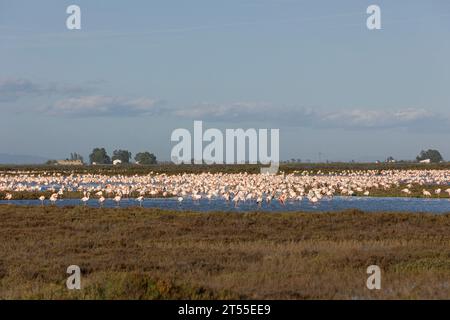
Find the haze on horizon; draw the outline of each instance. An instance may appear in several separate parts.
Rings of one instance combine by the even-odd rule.
[[[446,159],[450,159],[450,89],[450,3],[444,0],[420,1],[357,1],[234,0],[218,2],[197,0],[187,2],[166,0],[142,1],[68,1],[46,0],[35,2],[20,0],[0,0],[0,154],[35,155],[51,159],[66,158],[72,152],[81,153],[86,158],[94,147],[105,147],[110,154],[116,149],[127,149],[134,153],[148,149],[161,160],[169,160],[171,147],[170,134],[176,128],[193,129],[193,120],[202,120],[206,128],[280,128],[280,159],[302,159],[340,161],[366,161],[383,160],[390,156],[411,161],[423,149],[438,149]],[[80,5],[82,12],[82,30],[66,30],[66,8],[71,4]],[[380,5],[382,15],[382,30],[368,31],[366,8],[372,4]]]

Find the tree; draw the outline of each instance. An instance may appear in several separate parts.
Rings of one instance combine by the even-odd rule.
[[[142,165],[146,165],[155,164],[157,163],[156,158],[156,157],[153,153],[145,152],[141,152],[136,154],[134,159],[135,159],[136,162]]]
[[[433,163],[438,163],[443,161],[443,157],[442,156],[438,150],[428,149],[430,150],[425,150],[427,151],[422,150],[415,160],[420,161],[421,161],[429,159]]]
[[[105,148],[94,148],[92,152],[89,156],[90,162],[92,165],[93,163],[100,164],[110,164],[111,162],[111,160],[106,151]]]
[[[73,161],[82,161],[80,162],[84,163],[84,159],[83,156],[79,155],[81,154],[75,153],[71,153],[70,156],[70,160]]]
[[[386,160],[386,162],[390,163],[395,162],[395,159],[391,156],[389,156]]]
[[[127,150],[115,150],[113,153],[112,161],[119,160],[120,160],[122,164],[125,164],[130,162],[131,157],[132,153]]]

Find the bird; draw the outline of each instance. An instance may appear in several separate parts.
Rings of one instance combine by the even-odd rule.
[[[7,193],[5,197],[5,199],[9,202],[12,198],[13,197],[11,193]]]
[[[43,206],[44,204],[45,196],[41,196],[37,199],[41,201],[41,205]]]
[[[431,193],[428,191],[424,189],[423,190],[422,192],[425,197],[431,197]]]
[[[58,198],[58,194],[57,193],[53,193],[50,197],[49,199],[53,206],[55,204]]]
[[[312,197],[308,200],[312,203],[317,203],[319,201],[317,197],[315,196]]]
[[[232,200],[234,202],[235,206],[237,206],[239,201],[239,195],[235,195]]]
[[[139,202],[139,204],[142,208],[142,204],[144,197],[143,196],[139,196],[138,198],[135,199]]]
[[[407,188],[403,189],[402,188],[401,192],[406,194],[409,195],[411,194],[411,191]]]
[[[89,200],[90,194],[90,193],[85,194],[87,193],[85,192],[83,197],[81,199],[81,203],[82,201],[85,206]]]
[[[184,200],[183,197],[181,197],[181,196],[177,198],[177,201],[180,203]]]
[[[120,205],[121,197],[121,195],[116,195],[113,200],[115,201],[118,206]]]
[[[285,194],[281,194],[283,195],[279,196],[278,201],[279,199],[280,204],[284,205],[285,204],[286,196]]]
[[[99,196],[101,197],[98,199],[98,201],[101,207],[103,207],[104,201],[105,203],[105,198],[103,196]]]

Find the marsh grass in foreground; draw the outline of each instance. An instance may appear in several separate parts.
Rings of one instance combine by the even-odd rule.
[[[339,213],[270,213],[207,213],[173,212],[154,209],[97,209],[81,207],[19,207],[6,205],[0,207],[0,299],[19,298],[58,299],[66,298],[89,299],[267,299],[380,299],[408,298],[450,299],[450,215],[345,212]],[[82,272],[82,290],[70,291],[65,288],[66,267],[73,264],[80,265]],[[382,290],[369,291],[366,287],[366,267],[374,263],[382,268]]]

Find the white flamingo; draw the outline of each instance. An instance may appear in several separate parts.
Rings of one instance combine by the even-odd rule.
[[[13,197],[11,193],[7,193],[5,197],[5,199],[9,202],[12,198]]]
[[[58,198],[58,194],[57,193],[53,193],[50,197],[49,199],[52,205],[56,205],[55,204]]]
[[[113,200],[116,202],[117,206],[120,206],[120,202],[122,197],[120,196],[122,195],[116,195]]]
[[[89,200],[90,196],[90,193],[87,193],[87,195],[85,191],[84,196],[82,199],[81,197],[81,201],[85,206]]]
[[[423,190],[422,192],[425,197],[431,197],[432,196],[430,192],[424,189]]]
[[[142,207],[142,203],[144,198],[143,196],[139,196],[139,197],[135,199],[139,202],[140,207]]]
[[[99,199],[98,200],[98,201],[101,207],[103,207],[103,205],[106,199],[102,196],[101,195]]]

